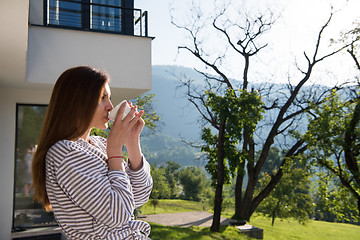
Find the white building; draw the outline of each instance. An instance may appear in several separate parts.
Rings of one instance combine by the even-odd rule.
[[[114,105],[123,99],[130,99],[151,89],[151,38],[147,36],[147,13],[137,9],[133,9],[133,0],[0,0],[0,120],[1,124],[0,163],[0,239],[10,239],[16,235],[14,231],[28,226],[32,227],[43,226],[32,220],[33,216],[28,213],[24,216],[29,225],[17,225],[20,214],[15,213],[15,203],[19,196],[24,196],[25,187],[15,187],[17,181],[22,177],[18,170],[24,167],[24,161],[16,162],[23,154],[20,144],[19,125],[27,116],[23,111],[27,108],[45,107],[49,100],[54,82],[63,71],[70,67],[81,65],[88,65],[107,71],[111,77],[112,100]],[[21,128],[21,133],[28,130]]]

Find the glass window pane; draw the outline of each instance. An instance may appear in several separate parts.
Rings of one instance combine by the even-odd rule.
[[[42,125],[46,112],[47,106],[41,105],[29,105],[17,104],[17,111],[16,142],[14,192],[15,194],[14,201],[13,218],[13,226],[14,230],[22,230],[31,227],[57,225],[52,212],[47,212],[43,210],[42,206],[33,201],[33,194],[31,174],[31,161],[39,138]]]
[[[121,32],[121,9],[119,8],[115,8],[117,7],[121,7],[121,1],[119,0],[92,0],[91,2],[95,4],[108,5],[110,6],[102,6],[92,5],[91,8],[91,14],[90,19],[91,17],[91,29],[103,30],[108,31]],[[112,6],[116,6],[116,7],[110,7]]]
[[[64,0],[49,0],[48,4],[49,6],[49,24],[54,25],[73,27],[77,27],[78,28],[82,27],[81,8],[82,8],[81,4],[81,0],[70,0],[73,2],[71,2]],[[75,3],[78,2],[80,3]]]

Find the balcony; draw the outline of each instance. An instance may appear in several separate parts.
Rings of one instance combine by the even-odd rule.
[[[0,30],[10,34],[1,40],[0,53],[6,57],[0,59],[0,87],[6,88],[47,89],[51,89],[58,76],[67,68],[80,65],[89,65],[105,71],[111,76],[111,85],[115,101],[122,99],[130,99],[151,89],[151,42],[153,38],[148,37],[147,12],[137,9],[126,6],[116,6],[97,3],[93,0],[87,2],[79,0],[30,0],[28,5],[22,1],[7,0],[9,9],[0,9],[0,13],[10,15],[15,13],[19,16],[9,30],[5,25]],[[26,5],[28,14],[18,14],[20,4],[23,9],[22,13],[26,12]],[[107,0],[115,2],[119,0]],[[116,95],[121,96],[117,100]]]
[[[137,36],[148,36],[148,22],[147,11],[143,11],[140,9],[136,9],[111,5],[96,3],[102,1],[96,0],[88,0],[84,1],[78,0],[45,0],[43,3],[43,25],[47,26],[94,31],[110,33],[116,33]]]

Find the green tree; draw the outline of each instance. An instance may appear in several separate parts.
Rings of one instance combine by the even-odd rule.
[[[181,166],[177,163],[172,161],[167,161],[164,167],[165,171],[165,176],[168,182],[170,189],[170,198],[175,198],[177,197],[180,190],[179,187],[179,175]]]
[[[300,223],[305,223],[314,212],[314,204],[311,196],[310,189],[311,182],[309,173],[300,168],[294,168],[284,174],[282,180],[262,203],[258,207],[257,211],[263,213],[272,218],[272,224],[273,226],[276,218],[292,218],[297,219]],[[265,186],[270,180],[270,174],[265,173],[263,178],[260,181],[260,185]]]
[[[304,141],[308,142],[308,147],[314,164],[325,169],[334,176],[338,178],[340,184],[348,190],[348,194],[352,194],[357,201],[358,209],[358,216],[360,213],[360,172],[359,168],[360,164],[360,137],[360,102],[359,98],[349,101],[342,100],[335,91],[322,105],[315,109],[315,114],[310,115],[310,123],[306,132],[303,136]]]
[[[215,187],[214,208],[214,217],[212,227],[213,231],[217,231],[220,224],[220,217],[222,208],[223,196],[223,184],[230,184],[230,176],[240,172],[245,176],[245,170],[243,164],[248,157],[247,153],[237,148],[241,140],[241,134],[239,138],[239,132],[245,129],[247,133],[247,137],[251,137],[255,129],[257,122],[262,119],[263,103],[259,95],[255,92],[250,93],[241,89],[236,92],[232,89],[228,88],[223,97],[211,91],[206,91],[206,107],[212,111],[212,117],[217,124],[212,125],[218,133],[217,135],[212,133],[211,127],[205,127],[202,131],[202,139],[205,143],[201,149],[206,155],[208,161],[205,168],[211,174],[213,186]]]
[[[267,159],[264,164],[263,168],[261,170],[261,174],[267,173],[270,174],[273,172],[274,168],[279,168],[281,164],[282,158],[283,157],[282,154],[278,148],[273,146],[273,147],[270,148],[269,153]],[[260,153],[261,152],[257,152],[257,157]]]
[[[169,199],[171,195],[171,190],[168,182],[165,176],[165,169],[163,168],[157,168],[156,165],[151,167],[151,174],[153,181],[153,188],[150,197],[152,199]]]
[[[203,120],[211,126],[216,133],[211,133],[209,129],[203,131],[203,139],[210,147],[204,151],[208,152],[212,171],[217,165],[217,184],[212,231],[219,231],[221,204],[221,187],[226,178],[226,169],[224,165],[226,141],[226,137],[230,129],[226,127],[227,116],[218,116],[215,110],[207,100],[210,89],[220,97],[226,96],[228,90],[235,90],[240,88],[245,92],[252,93],[255,86],[250,84],[255,75],[250,68],[257,58],[261,58],[260,53],[269,45],[261,38],[270,30],[274,23],[274,16],[272,12],[262,12],[257,9],[255,13],[240,10],[235,6],[225,3],[225,7],[214,4],[214,12],[204,14],[203,9],[195,4],[190,9],[192,18],[186,23],[180,24],[172,17],[173,24],[186,33],[191,40],[177,48],[191,54],[204,65],[203,71],[197,70],[203,77],[203,84],[194,84],[191,78],[180,77],[186,90],[186,96],[199,112]],[[315,68],[319,63],[341,51],[347,46],[334,47],[321,51],[323,36],[329,25],[334,14],[330,14],[329,18],[319,30],[311,53],[304,51],[305,64],[301,66],[297,65],[298,74],[289,74],[289,84],[281,89],[277,89],[272,85],[266,85],[262,88],[259,87],[259,96],[267,96],[269,104],[263,107],[268,117],[266,125],[270,129],[265,137],[257,141],[252,133],[252,122],[243,123],[242,129],[237,132],[238,146],[238,157],[236,166],[235,211],[233,218],[249,220],[253,213],[259,205],[270,193],[280,181],[283,175],[282,166],[287,165],[293,158],[307,150],[303,140],[296,141],[289,132],[295,129],[304,112],[310,109],[309,101],[315,104],[321,103],[327,90],[320,93],[316,91],[304,91],[304,86],[309,80]],[[255,188],[258,183],[261,171],[267,159],[271,148],[276,140],[282,137],[289,140],[292,144],[284,155],[278,168],[274,168],[271,179],[265,187],[255,195]],[[228,75],[227,56],[237,54],[241,60],[237,66],[243,70],[241,84],[237,81],[233,81]],[[216,49],[211,45],[207,45],[207,40],[209,35],[219,43]],[[256,147],[260,147],[260,154],[255,158]],[[261,126],[256,124],[256,130],[261,132]],[[247,174],[247,186],[243,184]],[[271,79],[267,79],[263,82],[271,82]],[[240,93],[235,97],[241,97]]]
[[[140,96],[136,97],[132,100],[133,104],[138,106],[138,109],[143,110],[144,110],[143,119],[144,119],[146,128],[150,131],[148,134],[151,134],[156,131],[156,130],[160,125],[161,127],[160,117],[156,112],[154,108],[153,102],[154,100],[155,94],[148,93]]]
[[[340,35],[340,39],[336,41],[332,39],[332,44],[337,45],[347,45],[346,49],[353,60],[357,74],[356,79],[358,86],[354,89],[353,85],[347,92],[346,97],[353,93],[349,100],[344,99],[344,93],[341,99],[337,92],[333,91],[331,95],[325,99],[324,103],[316,108],[315,112],[309,114],[310,123],[304,139],[309,145],[313,159],[314,164],[325,170],[325,174],[330,174],[329,176],[319,175],[322,181],[318,182],[318,201],[316,214],[318,214],[320,209],[327,211],[334,215],[338,221],[351,221],[348,219],[359,219],[360,211],[360,141],[359,137],[360,111],[359,80],[360,66],[359,62],[360,36],[360,22],[355,22],[353,29]],[[355,198],[357,203],[357,217],[350,216],[344,212],[353,213],[353,204]],[[337,207],[335,204],[338,201],[334,199],[341,199]],[[343,196],[347,191],[348,197]]]
[[[156,114],[155,109],[154,111],[153,103],[155,94],[145,94],[132,99],[133,105],[137,105],[139,110],[144,110],[144,113],[142,117],[144,119],[145,123],[145,129],[146,129],[151,132],[148,133],[149,134],[155,132],[159,124],[161,125],[160,118],[160,116]],[[91,131],[91,135],[101,136],[105,138],[106,138],[111,128],[112,124],[112,122],[109,123],[109,128],[105,130],[94,128]],[[144,132],[145,136],[147,133],[145,132]]]
[[[324,171],[317,173],[317,177],[314,197],[315,207],[314,219],[332,222],[340,222],[359,223],[360,219],[358,214],[356,198],[351,194],[350,195],[348,189],[338,182],[338,178],[328,171]]]
[[[205,190],[206,186],[207,178],[204,172],[201,168],[192,166],[188,166],[181,169],[179,176],[180,183],[183,189],[184,199],[196,201],[200,201],[202,192]]]

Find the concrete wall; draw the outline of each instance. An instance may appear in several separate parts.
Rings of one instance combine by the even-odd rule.
[[[74,66],[83,65],[88,65],[107,71],[111,77],[111,87],[138,90],[138,95],[151,89],[152,84],[151,73],[151,38],[129,36],[74,30],[34,26],[30,26],[29,31],[26,83],[44,83],[53,84],[57,78],[64,70]],[[125,90],[123,94],[128,93]],[[123,99],[127,99],[126,95]]]
[[[10,239],[12,223],[13,198],[14,180],[15,153],[16,109],[16,103],[47,104],[51,94],[50,89],[46,90],[9,89],[0,88],[0,140],[0,192],[1,196],[0,207],[0,239],[5,240]]]
[[[29,21],[31,24],[42,25],[43,25],[43,16],[44,12],[43,10],[44,0],[29,0],[29,9],[30,7],[29,16]]]
[[[25,79],[26,67],[26,61],[28,28],[29,0],[1,0],[0,3],[0,87],[7,86],[13,87]]]

